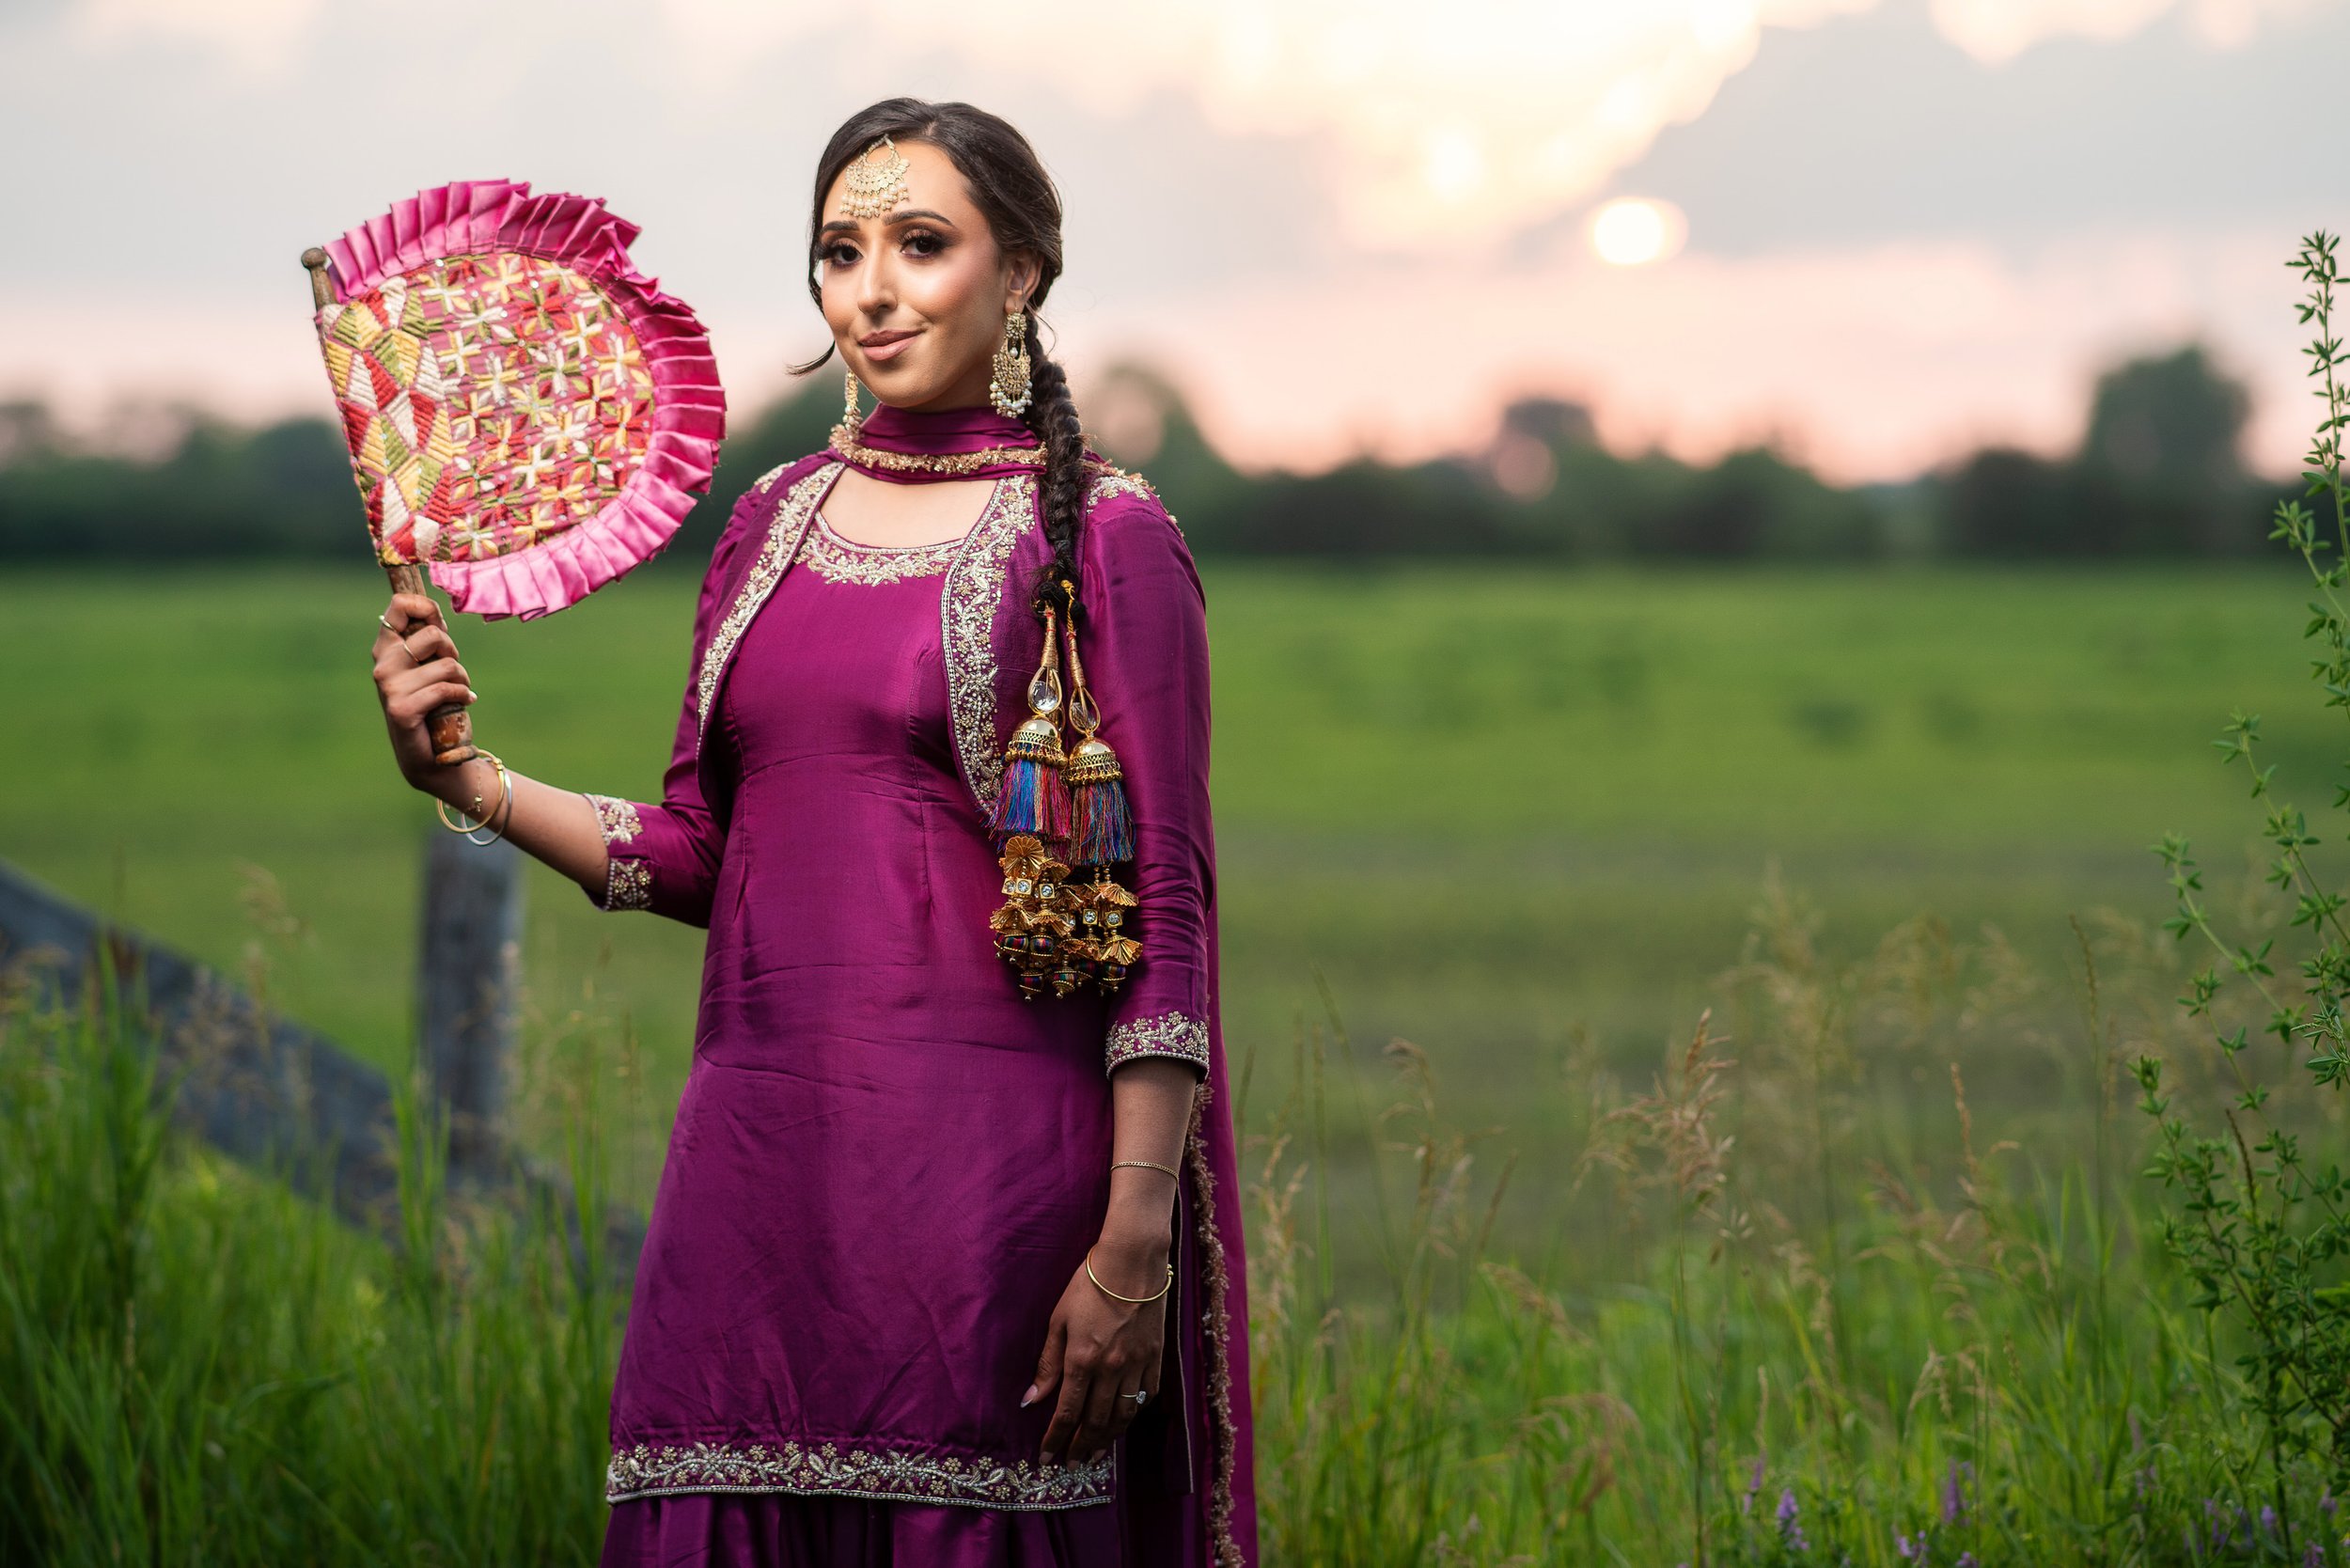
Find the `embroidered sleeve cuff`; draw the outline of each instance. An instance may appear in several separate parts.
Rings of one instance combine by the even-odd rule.
[[[596,813],[600,831],[608,852],[607,880],[603,896],[596,901],[599,907],[609,912],[650,909],[651,890],[651,864],[645,859],[619,855],[615,847],[634,841],[643,831],[636,806],[630,802],[591,793],[584,795]]]
[[[1155,1016],[1117,1024],[1108,1032],[1105,1047],[1105,1072],[1113,1072],[1129,1061],[1147,1057],[1167,1057],[1182,1059],[1206,1073],[1210,1062],[1209,1030],[1205,1022],[1176,1011]]]

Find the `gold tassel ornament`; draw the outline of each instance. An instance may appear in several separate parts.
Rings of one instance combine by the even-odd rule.
[[[1014,969],[1023,998],[1070,996],[1091,985],[1113,995],[1138,961],[1142,949],[1131,927],[1139,901],[1112,877],[1112,866],[1135,855],[1135,833],[1119,759],[1097,735],[1102,714],[1084,678],[1073,616],[1058,618],[1046,606],[1044,649],[1029,687],[1030,713],[1009,745],[992,825],[1002,839],[1003,903],[990,918],[997,953]],[[1064,715],[1080,739],[1064,752],[1060,725]],[[1071,684],[1065,697],[1058,668],[1064,648]],[[1073,867],[1091,868],[1090,881],[1074,880]]]

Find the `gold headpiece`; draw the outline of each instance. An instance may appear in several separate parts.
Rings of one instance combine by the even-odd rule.
[[[904,184],[911,164],[895,149],[893,140],[885,134],[850,162],[845,170],[844,212],[852,218],[861,219],[882,216],[908,198]],[[876,163],[877,153],[885,155]]]

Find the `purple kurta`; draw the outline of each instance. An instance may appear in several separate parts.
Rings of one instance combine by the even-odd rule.
[[[661,804],[594,798],[613,861],[604,906],[644,908],[710,927],[696,1046],[638,1272],[613,1403],[610,1562],[708,1552],[713,1560],[831,1560],[809,1542],[859,1542],[854,1559],[928,1562],[1253,1563],[1240,1242],[1215,1009],[1204,616],[1187,551],[1148,487],[1114,475],[1095,479],[1080,551],[1087,661],[1136,809],[1143,961],[1120,995],[1023,1002],[987,927],[1002,881],[982,810],[1041,641],[1025,593],[1045,558],[1032,475],[1000,477],[971,534],[947,546],[877,552],[832,535],[817,510],[840,464],[823,454],[772,475],[740,502],[715,551],[697,616],[694,666]],[[1101,1227],[1111,1155],[1110,1070],[1142,1055],[1179,1057],[1202,1070],[1206,1089],[1186,1160],[1163,1392],[1111,1454],[1077,1466],[1036,1460],[1050,1406],[1020,1409],[1053,1309]]]

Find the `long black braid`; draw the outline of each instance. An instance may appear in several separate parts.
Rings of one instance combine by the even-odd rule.
[[[1042,525],[1054,557],[1035,584],[1033,598],[1040,614],[1048,605],[1064,617],[1080,613],[1064,585],[1076,582],[1076,550],[1089,477],[1081,426],[1065,371],[1058,363],[1043,356],[1035,317],[1031,313],[1026,337],[1031,362],[1031,402],[1023,418],[1045,446],[1045,468],[1042,477]]]
[[[829,140],[817,170],[808,241],[808,287],[811,298],[822,304],[817,267],[824,198],[845,166],[881,137],[936,146],[956,165],[1001,248],[1036,257],[1039,277],[1028,302],[1026,343],[1031,362],[1031,403],[1022,417],[1046,447],[1042,478],[1042,524],[1054,557],[1034,585],[1033,604],[1040,619],[1049,607],[1066,618],[1074,607],[1062,583],[1075,583],[1078,537],[1089,477],[1079,418],[1063,368],[1044,355],[1038,312],[1062,267],[1062,207],[1058,190],[1033,148],[1009,121],[968,103],[900,98],[880,102],[847,118]],[[810,372],[831,359],[831,347],[795,372]]]

